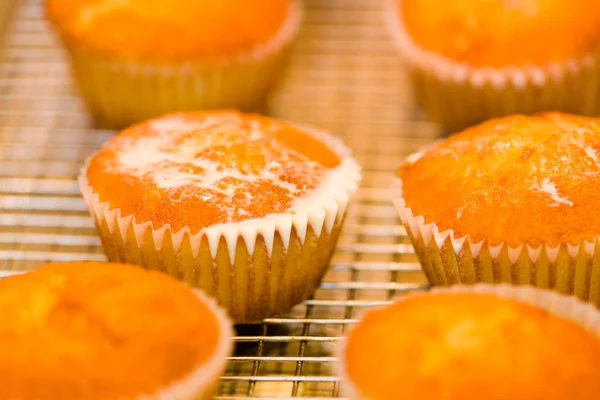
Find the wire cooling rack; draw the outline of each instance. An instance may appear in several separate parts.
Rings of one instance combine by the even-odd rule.
[[[415,256],[390,200],[388,189],[394,172],[404,156],[439,136],[439,128],[422,120],[413,102],[400,61],[395,54],[384,26],[381,3],[370,0],[306,0],[305,24],[287,70],[271,98],[269,109],[272,115],[325,128],[342,137],[354,150],[357,158],[364,168],[363,181],[349,212],[348,218],[329,272],[313,298],[284,315],[266,319],[261,323],[237,328],[236,349],[217,393],[218,399],[287,398],[294,397],[320,399],[340,396],[339,379],[334,375],[332,351],[337,341],[367,308],[386,303],[404,292],[422,287],[425,280],[418,267]],[[9,15],[9,0],[0,0],[0,21],[8,21],[0,42],[0,269],[6,271],[26,271],[48,261],[79,260],[105,260],[75,179],[83,160],[114,133],[95,129],[72,85],[62,51],[44,19],[39,0],[18,0]]]

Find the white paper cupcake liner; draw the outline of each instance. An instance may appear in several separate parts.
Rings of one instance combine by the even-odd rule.
[[[430,284],[434,286],[443,286],[461,283],[466,284],[479,282],[520,284],[552,289],[562,293],[573,294],[596,305],[600,305],[600,242],[597,237],[593,242],[583,241],[576,244],[562,243],[555,247],[544,244],[540,246],[532,246],[526,243],[516,247],[511,247],[505,243],[492,246],[485,240],[473,242],[468,234],[457,238],[451,229],[440,231],[436,223],[431,221],[426,221],[424,215],[414,215],[411,208],[407,206],[403,196],[401,179],[396,177],[392,186],[392,198]],[[410,157],[413,160],[419,157],[418,153]]]
[[[434,288],[430,291],[422,292],[412,292],[397,301],[401,302],[415,296],[427,296],[448,293],[452,294],[467,293],[493,295],[503,298],[511,299],[543,309],[558,317],[564,318],[581,326],[600,338],[600,311],[590,304],[583,302],[576,298],[551,291],[527,286],[477,284],[468,286],[458,285],[447,288]],[[335,368],[342,381],[342,390],[347,397],[352,400],[370,400],[367,396],[363,395],[350,378],[347,372],[345,362],[345,353],[347,342],[347,335],[336,348],[336,361]]]
[[[200,109],[233,108],[243,110],[254,110],[258,108],[284,64],[285,58],[300,28],[303,12],[301,0],[289,0],[289,8],[286,20],[272,38],[268,42],[249,51],[232,56],[192,60],[185,62],[152,62],[118,59],[93,52],[61,35],[70,56],[76,82],[90,109],[100,123],[118,128],[169,112]]]
[[[583,115],[591,115],[600,111],[600,62],[596,53],[590,53],[558,63],[552,63],[540,66],[529,64],[522,67],[510,66],[498,68],[486,67],[476,68],[465,63],[452,60],[434,52],[424,49],[413,42],[404,25],[401,13],[401,0],[385,0],[385,19],[395,45],[409,68],[412,82],[418,101],[433,120],[453,130],[458,130],[494,117],[519,113],[530,114],[543,111],[560,111]]]
[[[352,157],[350,151],[339,139],[313,128],[301,126],[301,130],[310,134],[325,144],[340,157],[341,163],[331,174],[319,196],[311,197],[310,204],[286,213],[270,215],[264,218],[237,223],[212,225],[193,234],[187,226],[175,232],[167,225],[156,227],[150,221],[137,221],[134,215],[122,215],[121,211],[100,200],[86,178],[87,166],[83,168],[79,181],[82,193],[96,226],[109,260],[125,262],[163,271],[202,289],[216,298],[237,323],[253,321],[286,310],[309,297],[317,287],[327,267],[341,229],[350,197],[356,190],[361,177],[360,167]]]
[[[214,352],[210,359],[195,369],[182,379],[169,385],[155,393],[136,396],[134,400],[197,400],[212,399],[220,378],[225,370],[227,363],[227,358],[232,354],[233,348],[233,338],[234,332],[232,326],[232,322],[228,317],[224,310],[220,308],[214,300],[198,290],[193,290],[200,299],[209,309],[216,319],[219,327],[219,340]]]

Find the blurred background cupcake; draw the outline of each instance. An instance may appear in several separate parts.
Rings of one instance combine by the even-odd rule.
[[[177,0],[173,1],[145,0],[118,1],[108,0],[46,0],[46,13],[62,40],[70,56],[75,79],[91,111],[100,123],[114,127],[120,127],[170,111],[227,107],[246,110],[258,108],[283,63],[283,59],[299,28],[302,12],[300,0],[234,0],[212,1]]]
[[[431,119],[454,131],[490,118],[515,113],[529,113],[554,110],[586,115],[597,113],[599,108],[600,68],[598,62],[600,31],[600,8],[595,0],[405,0],[389,0],[386,15],[396,45],[408,66],[417,100]]]

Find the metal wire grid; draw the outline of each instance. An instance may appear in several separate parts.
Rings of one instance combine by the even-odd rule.
[[[307,13],[305,23],[288,69],[271,98],[270,113],[278,117],[315,124],[340,135],[354,150],[357,158],[364,168],[363,181],[352,206],[330,270],[313,298],[284,315],[268,319],[258,324],[238,327],[237,346],[218,392],[218,399],[302,397],[315,399],[338,397],[339,381],[332,370],[332,350],[338,340],[365,310],[387,302],[409,290],[420,288],[425,282],[404,231],[390,202],[388,189],[393,173],[403,156],[436,138],[440,133],[435,126],[421,120],[412,102],[400,61],[393,51],[385,29],[379,2],[366,0],[306,0]],[[17,4],[2,38],[0,56],[0,270],[25,271],[47,261],[70,260],[104,260],[103,255],[75,179],[83,160],[106,140],[113,132],[94,129],[81,101],[73,90],[63,52],[43,18],[39,0],[23,0]],[[0,12],[8,6],[8,0],[0,0]]]

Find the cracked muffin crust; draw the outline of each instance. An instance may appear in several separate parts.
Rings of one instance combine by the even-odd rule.
[[[600,210],[594,200],[600,198],[600,119],[588,118],[556,113],[549,113],[529,117],[518,115],[489,121],[455,135],[425,152],[415,162],[406,162],[397,173],[403,183],[403,195],[407,205],[417,215],[423,215],[426,223],[435,222],[441,231],[451,229],[458,238],[468,234],[473,242],[485,240],[494,245],[506,242],[513,247],[524,242],[536,246],[546,243],[555,246],[563,242],[575,244],[583,240],[593,240],[600,232]]]
[[[320,141],[288,123],[250,114],[246,115],[232,111],[217,112],[194,112],[170,115],[131,127],[109,140],[90,161],[87,171],[88,182],[99,196],[99,200],[108,202],[112,208],[120,208],[123,215],[134,215],[137,221],[150,220],[156,228],[168,224],[175,231],[187,226],[193,234],[212,225],[241,222],[295,210],[293,206],[302,207],[302,199],[311,196],[324,181],[336,178],[330,175],[341,163],[341,158]]]

